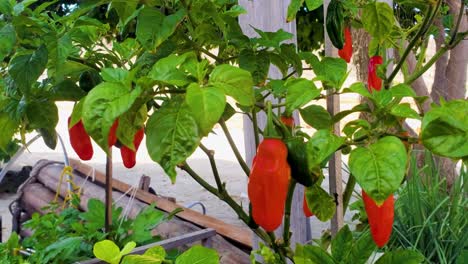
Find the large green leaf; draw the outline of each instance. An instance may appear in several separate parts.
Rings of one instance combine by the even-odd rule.
[[[354,243],[345,262],[346,263],[361,264],[366,264],[369,258],[376,249],[377,248],[375,244],[372,239],[371,235],[369,231],[367,231],[361,235]]]
[[[296,264],[333,264],[335,263],[333,259],[329,254],[328,252],[321,248],[317,246],[309,245],[303,245],[297,244],[295,253],[294,260]]]
[[[182,254],[176,259],[175,264],[218,264],[219,262],[219,258],[218,254],[215,250],[197,245],[186,251]]]
[[[46,128],[55,128],[58,122],[59,117],[58,114],[58,109],[55,103],[50,101],[33,101],[27,103],[26,110],[26,115],[31,129]]]
[[[111,127],[117,118],[131,108],[137,97],[141,94],[141,90],[139,88],[132,90],[120,83],[115,83],[103,82],[90,91],[83,102],[82,117],[83,123],[87,132],[105,152],[108,152],[110,146],[108,146],[108,136]]]
[[[212,129],[214,125],[218,122],[224,111],[226,103],[226,98],[223,92],[218,89],[214,89],[213,87],[203,88],[196,83],[192,83],[187,89],[186,97],[186,101],[188,105],[192,110],[193,115],[197,122],[201,135],[206,136]]]
[[[242,50],[239,55],[239,67],[250,72],[252,76],[255,85],[264,84],[267,78],[270,65],[270,57],[268,53],[264,51],[255,53],[249,50]]]
[[[149,74],[152,79],[158,81],[173,85],[182,86],[187,85],[190,81],[187,75],[179,66],[189,60],[195,59],[195,54],[191,52],[178,56],[174,54],[162,59],[158,60],[153,67]]]
[[[86,92],[85,92],[73,81],[69,79],[66,79],[61,82],[60,82],[53,86],[50,90],[50,95],[47,97],[51,100],[58,101],[77,101],[79,100],[86,95]]]
[[[0,29],[0,61],[4,61],[2,60],[12,51],[14,46],[16,42],[16,34],[14,28],[11,24],[7,24]]]
[[[37,50],[31,53],[21,54],[15,57],[10,61],[9,68],[9,72],[12,78],[13,78],[23,94],[29,94],[30,88],[37,80],[44,71],[47,63],[48,57],[47,50],[44,46],[40,46]]]
[[[351,152],[349,159],[349,165],[351,172],[355,177],[358,183],[373,200],[379,204],[383,203],[387,197],[398,189],[405,175],[407,162],[407,154],[405,146],[398,137],[388,136],[381,139],[367,147],[358,147]]]
[[[0,150],[6,151],[6,149],[13,136],[15,132],[18,127],[19,123],[13,119],[6,113],[2,112],[1,114],[0,112],[0,127],[2,128],[2,132],[0,134]]]
[[[113,241],[109,240],[105,240],[98,242],[94,245],[93,250],[94,255],[99,259],[111,264],[118,264],[120,261],[120,253],[121,253],[119,248]]]
[[[46,39],[48,53],[50,62],[48,68],[48,76],[55,76],[57,81],[61,81],[64,75],[63,74],[66,69],[64,66],[68,56],[73,52],[74,47],[72,43],[72,40],[69,34],[65,34],[64,36],[60,36],[51,33],[45,36],[45,41]]]
[[[339,263],[341,263],[345,261],[347,256],[351,250],[353,243],[353,235],[348,226],[349,225],[345,225],[345,226],[341,228],[339,232],[336,235],[331,242],[331,250],[333,258]]]
[[[422,142],[426,148],[439,155],[457,159],[468,157],[468,102],[465,100],[453,100],[438,107],[433,107],[424,117],[422,124]]]
[[[312,66],[313,70],[317,77],[317,79],[322,81],[326,84],[332,87],[336,88],[340,88],[342,84],[347,73],[347,64],[344,60],[340,58],[326,57],[319,61],[317,57],[311,56],[308,61]]]
[[[253,82],[252,77],[248,71],[230,65],[224,64],[223,65],[217,66],[210,75],[209,84],[222,90],[225,94],[234,98],[240,105],[247,106],[252,106],[255,102],[255,97],[253,87]]]
[[[314,186],[307,187],[305,192],[307,203],[310,209],[319,220],[323,222],[331,219],[335,213],[336,207],[335,201],[333,197],[332,197],[324,190],[317,184],[312,185]]]
[[[251,39],[252,42],[264,47],[269,47],[274,48],[279,50],[282,42],[292,38],[294,35],[281,29],[275,32],[266,32],[256,28],[253,29],[260,35],[260,38],[255,38]]]
[[[398,117],[406,118],[421,119],[421,118],[417,112],[410,107],[412,106],[408,103],[404,103],[397,105],[391,109],[391,114]]]
[[[425,259],[424,256],[420,253],[416,251],[410,250],[397,250],[393,251],[387,252],[376,261],[375,264],[398,264],[402,263],[409,264],[416,264],[423,263]]]
[[[317,88],[313,82],[306,79],[301,78],[297,79],[289,79],[285,84],[287,90],[286,99],[286,108],[285,110],[287,114],[291,114],[293,111],[302,107],[320,95],[321,90]]]
[[[184,97],[176,97],[166,103],[150,117],[147,123],[146,132],[147,139],[146,144],[150,157],[156,162],[158,162],[169,176],[174,183],[176,176],[175,167],[183,162],[194,152],[198,145],[200,140],[199,130],[195,119],[192,114],[192,111],[186,103]]]
[[[324,162],[344,143],[345,139],[341,137],[336,136],[329,130],[319,130],[310,138],[307,144],[308,159],[309,167],[318,169],[321,165]]]
[[[290,22],[295,19],[297,13],[304,2],[304,0],[291,0],[291,1],[288,7],[287,14],[287,22]]]
[[[363,11],[362,20],[363,25],[366,31],[368,31],[371,36],[378,39],[382,41],[389,35],[394,24],[395,19],[393,14],[393,10],[387,3],[381,2],[372,2],[364,7]]]
[[[148,7],[143,8],[138,15],[138,21],[136,29],[136,35],[137,39],[141,44],[144,47],[149,50],[154,50],[172,35],[175,31],[180,22],[182,21],[186,14],[186,9],[180,9],[175,13],[171,15],[166,16],[158,10]]]
[[[310,11],[312,11],[318,8],[323,5],[323,0],[305,0],[306,6],[307,4],[307,9]]]
[[[330,129],[330,128],[332,124],[332,119],[328,111],[321,106],[317,105],[311,105],[307,107],[300,109],[300,113],[303,120],[309,125],[314,128],[318,130],[325,129]]]

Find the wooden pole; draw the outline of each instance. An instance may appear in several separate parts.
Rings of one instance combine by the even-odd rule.
[[[343,198],[342,194],[343,190],[342,183],[342,172],[341,165],[342,163],[341,154],[339,151],[334,154],[329,163],[329,188],[330,192],[335,198],[337,203],[336,212],[334,216],[331,221],[331,232],[334,236],[343,225]],[[327,109],[332,116],[340,111],[340,99],[339,95],[331,95],[327,97]],[[325,55],[331,57],[337,57],[337,50],[332,44],[327,34],[325,34]],[[333,130],[336,135],[340,135],[340,125],[338,121],[334,126]],[[323,5],[324,11],[324,17],[326,18],[326,13],[330,0],[325,0]]]
[[[295,21],[286,24],[286,13],[291,0],[239,0],[239,4],[247,10],[247,14],[239,16],[239,22],[244,33],[250,37],[258,37],[257,33],[253,30],[252,26],[261,30],[270,32],[274,32],[281,29],[296,35],[296,25]],[[292,247],[295,247],[296,243],[305,243],[307,239],[306,225],[309,224],[302,211],[302,205],[304,189],[301,185],[298,185],[294,193],[291,211],[291,220],[290,231],[292,232],[291,243]],[[251,165],[256,152],[252,123],[249,118],[244,117],[244,138],[247,164]],[[276,67],[272,65],[269,71],[269,78],[276,79],[282,79],[282,74]],[[266,123],[266,116],[263,114],[257,114],[258,125],[262,128]],[[259,238],[254,235],[253,242],[253,248],[258,247]],[[282,227],[275,231],[278,236],[282,235]],[[294,114],[296,122],[299,120],[298,112]],[[296,36],[291,42],[296,43]]]
[[[109,235],[111,231],[112,219],[112,193],[113,189],[112,174],[113,169],[112,162],[112,148],[109,148],[109,154],[107,155],[106,164],[106,175],[105,190],[106,194],[105,199],[105,205],[106,209],[105,216],[105,232]]]

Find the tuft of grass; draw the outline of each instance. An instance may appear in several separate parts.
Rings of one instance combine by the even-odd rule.
[[[425,257],[427,263],[465,263],[468,258],[468,218],[466,214],[468,205],[466,193],[468,174],[463,164],[459,176],[449,192],[447,188],[446,177],[441,174],[431,154],[427,151],[424,156],[425,160],[423,169],[417,167],[416,155],[412,155],[409,175],[413,175],[399,191],[395,207],[395,217],[393,233],[389,245],[389,249],[404,248],[410,248],[420,251]]]

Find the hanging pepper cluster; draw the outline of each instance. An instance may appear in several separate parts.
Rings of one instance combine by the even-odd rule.
[[[393,224],[394,218],[394,198],[393,194],[386,199],[382,205],[377,205],[375,201],[371,198],[362,190],[362,195],[372,237],[374,241],[378,247],[382,247],[389,241],[392,231]]]
[[[79,120],[76,124],[69,128],[69,136],[72,147],[77,154],[81,160],[90,160],[93,156],[93,148],[91,139],[84,127],[82,120]],[[129,168],[133,168],[136,164],[136,153],[141,143],[144,136],[144,127],[136,132],[133,142],[135,150],[133,150],[126,146],[121,146],[120,149],[122,160],[125,167]],[[116,119],[110,129],[108,137],[108,144],[109,148],[113,146],[118,144],[117,131],[119,125],[119,121],[120,120]],[[70,116],[68,119],[68,124],[70,127],[71,118]]]

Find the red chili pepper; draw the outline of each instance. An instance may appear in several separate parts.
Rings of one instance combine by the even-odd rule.
[[[72,147],[75,151],[81,160],[90,160],[93,155],[93,149],[91,140],[84,127],[81,119],[80,121],[73,126],[74,127],[69,128],[69,136]],[[68,117],[68,125],[70,125],[71,117]]]
[[[144,128],[138,130],[134,136],[133,145],[134,143],[135,151],[132,150],[126,146],[122,146],[120,149],[122,159],[123,163],[126,168],[132,168],[135,166],[136,162],[136,153],[142,140],[144,136]]]
[[[287,161],[287,148],[281,139],[271,138],[266,138],[259,144],[257,154],[254,160],[248,183],[248,194],[252,207],[252,216],[256,223],[267,231],[273,231],[280,226],[282,222],[290,177],[290,167]]]
[[[311,212],[306,200],[306,196],[304,192],[303,205],[303,210],[304,214],[306,217],[310,217],[314,215],[312,212]]]
[[[394,217],[394,198],[393,194],[388,197],[380,207],[362,190],[362,194],[365,207],[372,236],[373,239],[377,246],[381,248],[389,241],[392,232]]]
[[[377,55],[370,58],[368,66],[368,89],[371,93],[372,92],[372,88],[378,91],[381,91],[382,81],[377,75],[377,71],[378,65],[382,65],[383,61],[382,57]]]
[[[116,119],[113,124],[111,128],[110,129],[108,139],[108,146],[111,147],[117,143],[117,137],[116,132],[118,127],[119,121],[120,120]]]
[[[352,37],[351,32],[349,27],[345,27],[344,32],[345,40],[343,48],[338,51],[339,56],[343,59],[348,63],[351,61],[352,53],[353,55]]]
[[[295,124],[294,123],[294,119],[291,115],[290,117],[286,116],[281,116],[280,119],[284,125],[285,124],[288,127],[293,128]]]

